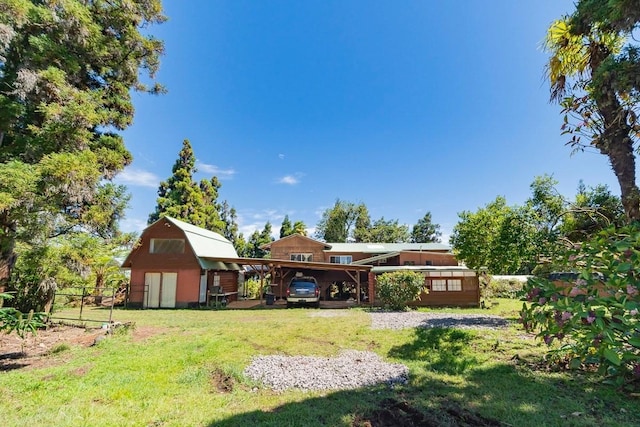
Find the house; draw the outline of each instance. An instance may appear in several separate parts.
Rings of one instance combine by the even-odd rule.
[[[197,306],[208,302],[209,295],[214,290],[230,301],[237,299],[238,282],[242,280],[240,265],[232,261],[238,256],[231,242],[219,234],[169,217],[164,217],[150,225],[144,230],[138,242],[124,261],[122,267],[131,270],[130,287],[128,299],[130,306],[148,308],[180,308]]]
[[[439,243],[331,243],[321,242],[302,235],[291,235],[263,246],[271,252],[270,258],[275,262],[279,260],[298,264],[297,269],[304,274],[313,275],[321,286],[323,299],[348,299],[375,304],[375,288],[376,276],[383,273],[402,270],[418,271],[424,275],[426,292],[421,295],[421,299],[410,304],[428,306],[454,305],[459,306],[480,306],[480,292],[479,279],[475,271],[459,265],[449,246]],[[276,289],[277,296],[284,297],[281,285],[279,295]],[[366,271],[356,267],[369,267]],[[295,265],[288,268],[296,269]]]

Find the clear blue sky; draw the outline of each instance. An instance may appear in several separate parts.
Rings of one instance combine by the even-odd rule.
[[[217,175],[223,184],[219,195],[238,210],[240,227],[246,236],[269,220],[277,231],[285,214],[314,228],[320,215],[338,199],[366,203],[373,220],[382,216],[412,225],[429,210],[447,239],[462,210],[475,210],[502,194],[510,204],[520,204],[530,195],[529,186],[536,175],[551,174],[559,181],[560,192],[572,197],[581,178],[586,185],[607,184],[616,195],[620,191],[604,156],[592,153],[572,154],[560,132],[560,106],[549,104],[543,67],[548,56],[539,47],[550,22],[573,9],[572,1],[544,0],[526,2],[510,0],[425,1],[322,1],[164,0],[168,22],[148,30],[167,44],[158,79],[170,91],[164,96],[135,95],[135,124],[125,132],[126,143],[136,159],[116,181],[127,184],[133,198],[122,228],[127,231],[141,231],[156,202],[158,183],[169,177],[184,138],[191,140],[198,162],[197,180]]]

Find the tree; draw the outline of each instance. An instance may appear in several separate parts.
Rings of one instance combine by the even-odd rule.
[[[411,233],[411,242],[416,243],[439,243],[442,234],[440,230],[440,225],[432,222],[432,217],[431,212],[428,211],[413,227]]]
[[[246,243],[243,234],[239,232],[239,228],[237,222],[237,214],[235,208],[231,207],[225,199],[220,205],[219,215],[224,227],[222,231],[223,236],[233,243],[235,249],[239,256],[244,256],[246,248]]]
[[[382,217],[374,222],[368,231],[366,239],[362,242],[379,243],[404,243],[410,241],[410,235],[408,226],[399,223],[398,220],[386,220]]]
[[[632,35],[639,22],[638,3],[633,0],[616,0],[604,2],[579,0],[573,14],[553,23],[547,34],[545,45],[550,54],[547,70],[551,88],[551,99],[560,103],[564,115],[563,134],[571,135],[570,143],[577,151],[591,146],[608,158],[621,190],[621,200],[628,221],[640,221],[640,190],[636,182],[635,148],[640,132],[638,113],[640,90],[640,47]],[[582,142],[582,136],[588,141]]]
[[[364,204],[357,205],[351,202],[342,201],[337,199],[333,207],[324,211],[321,219],[316,226],[316,237],[326,242],[343,243],[354,239],[354,227],[359,219],[362,220],[366,211]]]
[[[247,243],[246,256],[252,258],[263,258],[267,257],[268,251],[261,248],[266,244],[273,242],[272,231],[272,226],[270,222],[267,222],[264,227],[262,231],[256,230],[250,237]]]
[[[618,227],[623,225],[625,221],[624,210],[619,197],[612,194],[606,185],[598,185],[594,187],[587,188],[581,181],[576,196],[567,215],[563,217],[563,222],[560,230],[563,237],[571,242],[576,243],[588,240],[597,233],[613,225]]]
[[[195,164],[196,159],[193,150],[189,141],[184,139],[182,148],[172,170],[172,176],[165,181],[161,182],[158,191],[157,205],[154,212],[149,217],[150,224],[165,216],[169,216],[212,231],[223,233],[226,226],[220,218],[220,209],[217,203],[218,191],[221,186],[217,178],[213,177],[209,180],[201,180],[199,184],[193,180],[193,175],[196,171]]]
[[[0,168],[0,288],[8,282],[16,262],[16,244],[39,245],[51,238],[80,228],[96,234],[112,233],[117,220],[112,213],[119,211],[119,201],[113,206],[108,195],[116,189],[105,183],[132,161],[119,132],[127,128],[133,120],[132,90],[154,93],[162,92],[162,86],[147,87],[141,80],[140,71],[147,72],[153,81],[163,49],[162,42],[140,32],[140,28],[164,21],[160,0],[140,2],[117,2],[68,0],[63,2],[5,1],[0,8]]]
[[[293,224],[293,234],[298,234],[303,236],[307,236],[306,224],[303,221],[299,220]]]
[[[287,214],[285,216],[281,225],[280,232],[280,238],[286,237],[293,234],[293,228],[290,220]]]

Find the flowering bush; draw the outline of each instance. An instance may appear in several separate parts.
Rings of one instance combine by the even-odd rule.
[[[426,291],[425,284],[425,278],[421,273],[413,271],[394,271],[396,272],[385,273],[377,277],[376,297],[381,301],[383,306],[392,310],[404,310],[408,307],[407,303],[418,299],[423,290]]]
[[[640,381],[640,226],[628,226],[620,229],[610,228],[599,233],[590,241],[568,250],[565,256],[565,264],[576,273],[572,278],[553,281],[539,278],[531,278],[525,287],[527,303],[523,304],[521,318],[526,329],[536,331],[538,336],[549,346],[556,340],[562,344],[550,353],[554,356],[568,360],[571,368],[595,366],[613,382],[620,385],[628,381]]]

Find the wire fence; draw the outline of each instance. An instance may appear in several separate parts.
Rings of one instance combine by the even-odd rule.
[[[116,304],[124,304],[127,299],[127,288],[122,286],[120,287],[106,287],[84,286],[86,287],[69,288],[58,291],[54,294],[52,309],[48,317],[50,321],[60,321],[108,323],[112,323],[113,313],[113,309]],[[64,307],[59,316],[57,313],[56,306],[56,302]]]

